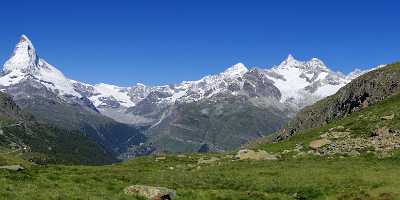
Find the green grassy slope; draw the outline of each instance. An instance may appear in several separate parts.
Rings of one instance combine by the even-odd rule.
[[[285,128],[281,130],[279,136],[278,134],[277,139],[284,139],[304,130],[311,128],[316,128],[348,115],[349,114],[359,110],[364,107],[374,104],[381,101],[387,97],[400,92],[400,62],[397,62],[367,73],[357,78],[342,88],[335,94],[324,99],[312,105],[305,108],[296,115],[295,119],[291,120]]]
[[[177,190],[177,200],[208,200],[231,199],[235,200],[288,199],[381,199],[400,199],[400,156],[393,157],[379,160],[373,157],[321,158],[311,158],[293,159],[281,161],[234,161],[222,158],[220,161],[210,164],[197,165],[197,159],[202,155],[194,155],[182,159],[174,156],[168,156],[166,160],[156,161],[154,157],[143,157],[118,165],[98,167],[68,166],[35,166],[23,172],[11,172],[0,170],[0,196],[4,199],[20,200],[25,199],[39,200],[56,199],[87,199],[91,200],[114,199],[137,199],[127,196],[122,192],[124,187],[135,184],[143,184],[169,187]]]
[[[396,132],[400,130],[400,94],[395,94],[376,104],[363,109],[358,112],[353,113],[344,118],[335,120],[328,124],[318,128],[309,129],[301,132],[286,140],[271,144],[270,138],[261,139],[252,143],[250,147],[259,149],[263,149],[272,152],[281,152],[286,149],[293,149],[298,144],[303,143],[306,148],[310,142],[319,138],[321,134],[328,132],[332,128],[342,126],[350,132],[352,137],[370,137],[371,135],[377,128],[386,127]],[[393,115],[395,117],[391,120],[385,120],[381,117]]]

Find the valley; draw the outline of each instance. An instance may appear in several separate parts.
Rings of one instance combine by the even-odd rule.
[[[161,86],[148,86],[139,83],[130,87],[123,87],[102,83],[93,85],[67,78],[62,72],[39,56],[29,37],[22,35],[11,56],[4,64],[3,73],[0,78],[0,89],[11,96],[20,108],[30,113],[39,121],[67,130],[80,132],[94,140],[115,157],[119,159],[127,159],[143,155],[162,152],[179,153],[193,153],[202,151],[221,152],[233,150],[250,141],[277,131],[291,119],[300,109],[334,93],[355,78],[373,69],[382,67],[383,65],[367,70],[355,70],[347,75],[330,70],[320,59],[313,58],[308,61],[298,61],[291,54],[278,65],[267,68],[254,67],[250,69],[240,62],[218,74],[205,76],[199,80]]]
[[[198,200],[219,199],[248,200],[287,199],[340,199],[395,200],[400,198],[400,183],[398,178],[400,157],[399,113],[400,95],[397,85],[400,63],[394,63],[369,72],[355,79],[333,95],[303,109],[286,127],[274,134],[256,139],[242,146],[242,151],[235,150],[219,153],[200,153],[170,154],[160,153],[141,157],[110,165],[94,166],[49,164],[39,165],[25,160],[21,152],[6,152],[5,148],[0,155],[0,164],[11,166],[17,164],[26,168],[21,171],[0,170],[0,196],[10,199],[139,199],[147,199],[141,196],[132,196],[124,192],[129,185],[159,186],[173,189],[176,194],[172,199],[194,199]],[[288,133],[287,128],[296,127],[299,122],[313,118],[302,118],[309,113],[316,113],[337,104],[337,102],[345,102],[353,107],[342,106],[336,107],[335,113],[347,113],[328,118],[327,122],[307,128],[308,123],[301,123],[304,127]],[[358,99],[358,95],[365,96],[364,87],[369,91],[368,97],[357,103],[347,103],[351,99]],[[343,94],[350,94],[347,100],[342,100]],[[327,116],[332,113],[323,112]],[[393,85],[387,91],[388,85]],[[362,101],[369,101],[368,105]]]

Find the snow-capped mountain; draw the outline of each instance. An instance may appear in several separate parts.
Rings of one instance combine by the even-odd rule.
[[[0,86],[8,86],[17,84],[22,81],[28,79],[34,79],[44,85],[51,90],[55,92],[60,95],[72,95],[77,97],[81,97],[80,94],[75,91],[70,80],[65,77],[61,71],[49,64],[43,59],[38,57],[35,49],[33,45],[29,39],[23,34],[15,48],[11,57],[5,62],[3,69],[3,75],[0,79]]]
[[[274,81],[274,85],[281,91],[282,95],[281,101],[293,107],[297,110],[311,104],[320,99],[333,94],[346,84],[351,81],[351,79],[339,72],[332,72],[321,60],[314,58],[308,61],[298,61],[290,54],[284,61],[277,66],[275,66],[270,69],[265,69],[264,71],[268,78]],[[350,78],[355,78],[355,76]]]
[[[139,111],[137,116],[128,110],[133,110],[136,105],[147,98],[152,98],[151,102],[154,106],[158,105],[162,106],[171,105],[177,103],[185,103],[194,102],[211,97],[218,94],[229,93],[233,95],[242,95],[241,91],[248,81],[244,77],[257,71],[259,78],[262,77],[263,81],[268,81],[278,88],[281,96],[280,101],[295,111],[300,109],[334,93],[353,79],[371,70],[356,70],[347,76],[339,72],[334,72],[327,67],[321,60],[314,58],[308,61],[298,61],[290,54],[283,62],[276,66],[264,69],[256,68],[249,70],[244,64],[240,63],[233,65],[220,74],[206,76],[199,80],[195,81],[185,81],[179,84],[160,86],[147,86],[140,84],[130,87],[120,87],[112,85],[100,84],[93,86],[94,95],[89,97],[95,105],[107,115],[121,120],[121,108],[123,115],[128,116],[129,120],[138,119],[143,116]],[[119,112],[113,112],[110,108],[112,107]],[[142,121],[154,121],[158,121],[156,119]]]
[[[11,56],[4,65],[2,74],[0,78],[0,89],[5,92],[11,95],[18,106],[32,113],[39,121],[48,123],[61,128],[73,131],[80,131],[95,140],[105,148],[105,150],[114,154],[119,154],[125,151],[128,146],[138,144],[145,141],[144,135],[134,127],[116,121],[102,115],[93,104],[86,96],[87,95],[76,88],[76,81],[66,78],[61,71],[54,67],[38,56],[34,47],[29,39],[23,35],[17,44]],[[87,88],[91,88],[92,86],[79,83]]]
[[[139,83],[130,87],[123,87],[102,83],[93,85],[73,80],[64,76],[62,72],[39,57],[31,41],[24,34],[16,46],[12,55],[4,65],[2,74],[0,78],[0,89],[12,95],[16,101],[33,109],[45,109],[57,103],[63,106],[51,111],[53,115],[44,114],[43,118],[61,124],[69,118],[64,117],[67,107],[71,113],[77,116],[79,125],[85,124],[89,114],[94,115],[100,113],[119,122],[136,125],[146,125],[150,127],[148,132],[156,138],[163,138],[168,135],[170,140],[199,147],[202,143],[206,143],[214,149],[223,149],[227,146],[216,141],[211,144],[203,134],[235,133],[236,140],[230,143],[238,144],[255,137],[275,130],[300,109],[334,93],[353,79],[369,71],[356,70],[348,75],[331,71],[321,60],[314,58],[308,61],[299,61],[290,55],[278,65],[267,68],[248,68],[242,63],[235,64],[219,74],[206,76],[197,81],[186,81],[175,84],[160,86],[147,86]],[[224,129],[220,130],[221,116],[229,117],[232,122],[231,127],[239,126],[235,129]],[[103,134],[96,125],[97,121],[89,124],[97,133],[96,137],[100,137],[104,141]],[[211,127],[215,130],[205,130],[199,120]],[[198,135],[199,140],[185,137],[187,134]],[[190,118],[196,121],[188,121],[184,117],[187,113],[191,114]],[[212,118],[219,115],[213,121],[201,119],[205,116]],[[179,132],[185,135],[171,135]],[[260,122],[252,125],[248,122]],[[218,133],[209,133],[218,129]],[[248,119],[241,119],[245,114]],[[38,110],[39,115],[43,113]]]
[[[49,64],[42,58],[37,57],[35,48],[31,42],[26,36],[22,35],[11,57],[4,65],[3,71],[4,75],[0,79],[0,85],[4,87],[17,84],[22,80],[32,78],[62,97],[75,97],[79,98],[88,97],[94,106],[104,114],[117,120],[127,123],[151,123],[158,120],[158,117],[147,119],[139,114],[134,114],[130,111],[140,102],[152,98],[151,103],[163,107],[177,103],[193,102],[219,94],[228,92],[234,95],[241,95],[240,90],[244,88],[246,81],[243,77],[252,71],[257,70],[266,81],[271,81],[279,90],[281,94],[280,101],[296,110],[308,105],[335,92],[353,79],[368,71],[355,70],[347,76],[339,72],[333,72],[320,60],[316,58],[306,61],[298,61],[291,55],[278,65],[271,68],[257,68],[250,70],[242,63],[235,64],[219,74],[206,76],[196,81],[185,81],[178,84],[161,86],[148,86],[140,84],[129,87],[121,87],[104,83],[93,85],[80,82],[66,78],[61,71]]]

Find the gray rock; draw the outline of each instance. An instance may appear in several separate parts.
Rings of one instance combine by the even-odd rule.
[[[239,151],[235,157],[240,160],[277,160],[278,158],[277,156],[269,153],[263,150],[254,151],[254,150],[247,149],[243,149]]]
[[[381,119],[386,120],[393,120],[395,116],[395,114],[390,115],[381,117]]]
[[[158,187],[142,185],[134,185],[128,187],[124,189],[124,193],[128,195],[132,195],[141,196],[146,198],[150,200],[170,200],[174,197],[176,196],[176,191],[168,188],[162,187]]]
[[[327,139],[318,139],[320,140],[315,140],[311,142],[310,141],[309,147],[312,149],[316,150],[322,147],[331,143],[331,141]]]
[[[0,169],[4,169],[12,171],[21,171],[25,169],[25,168],[20,165],[9,165],[7,166],[0,166]]]

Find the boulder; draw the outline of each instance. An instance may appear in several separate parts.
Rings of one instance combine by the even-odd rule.
[[[254,151],[254,150],[247,149],[243,149],[239,151],[235,157],[236,159],[243,160],[275,160],[279,159],[274,155],[267,152],[263,150]]]
[[[377,129],[371,134],[371,136],[376,137],[376,136],[381,137],[385,136],[385,135],[389,134],[389,129],[386,127],[382,127]]]
[[[329,129],[329,131],[341,130],[345,129],[345,127],[340,125]]]
[[[20,171],[25,170],[23,169],[25,168],[20,165],[11,165],[7,166],[0,166],[0,169],[4,169],[12,171]]]
[[[322,147],[331,143],[331,141],[325,138],[323,139],[321,139],[315,140],[311,142],[310,142],[309,146],[311,149],[316,150]]]
[[[174,197],[176,196],[176,191],[174,190],[163,187],[158,187],[142,185],[134,185],[128,187],[124,189],[124,193],[128,195],[132,195],[144,197],[150,200],[170,200]]]

